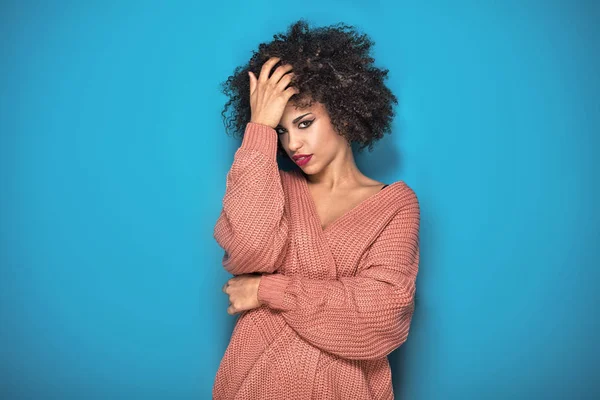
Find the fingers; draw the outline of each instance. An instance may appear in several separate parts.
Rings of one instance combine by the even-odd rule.
[[[254,93],[259,83],[260,84],[264,84],[269,81],[280,90],[283,91],[295,75],[293,72],[289,72],[294,68],[291,64],[280,65],[269,78],[268,76],[271,69],[280,59],[279,57],[271,57],[263,64],[258,79],[252,71],[248,71],[249,78],[250,96]]]
[[[231,300],[230,298],[229,306],[227,309],[227,313],[231,315],[235,314],[236,310],[234,308],[233,303],[232,305]],[[227,293],[228,288],[229,284],[229,282],[228,280],[222,288],[223,293]]]
[[[277,88],[281,91],[285,91],[284,90],[286,87],[291,81],[294,76],[294,74],[295,73],[291,72],[282,77],[277,84]]]
[[[268,81],[272,81],[274,87],[286,73],[293,69],[293,66],[290,64],[283,64],[276,68],[276,69],[270,77],[269,76],[270,71],[275,64],[281,60],[279,57],[271,57],[264,63],[261,69],[258,81],[264,84]]]
[[[258,77],[251,71],[248,72],[249,78],[250,103],[251,113],[251,121],[257,122],[274,127],[276,126],[281,117],[285,104],[293,94],[300,92],[296,89],[285,90],[295,76],[294,72],[290,72],[294,67],[290,64],[280,65],[273,73],[271,77],[268,76],[272,68],[281,60],[280,57],[270,57],[262,66]]]
[[[293,86],[292,86],[283,91],[283,92],[286,98],[288,99],[295,94],[301,93],[299,92],[301,91],[297,88]]]
[[[230,296],[229,302],[229,306],[227,309],[227,313],[231,315],[233,315],[237,313],[238,311],[236,307],[235,308],[231,301],[231,297]],[[223,285],[222,290],[224,293],[228,294],[230,282],[230,280],[229,280]]]
[[[254,92],[256,88],[257,84],[257,79],[253,72],[249,71],[250,89],[250,94],[251,96]]]
[[[228,288],[230,284],[231,279],[227,281],[225,281],[227,282],[223,285],[222,290],[224,293],[227,293]]]
[[[286,73],[290,71],[294,68],[291,64],[286,64],[284,65],[280,65],[273,73],[269,79],[270,80],[276,84],[281,80],[285,73],[285,76],[290,75]]]
[[[261,69],[258,80],[262,83],[264,84],[269,78],[269,72],[271,69],[280,59],[279,57],[271,57],[265,62],[261,68]]]

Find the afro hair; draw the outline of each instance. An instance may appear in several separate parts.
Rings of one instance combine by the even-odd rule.
[[[252,71],[257,78],[263,65],[270,57],[280,57],[278,63],[272,68],[271,75],[280,64],[292,64],[294,76],[289,85],[297,87],[300,91],[288,100],[300,109],[310,106],[314,100],[322,104],[329,115],[333,128],[350,143],[357,143],[359,152],[367,147],[371,151],[375,142],[391,131],[391,126],[394,115],[393,105],[398,103],[397,98],[384,83],[388,70],[375,67],[370,52],[374,42],[365,34],[361,34],[353,27],[342,23],[311,29],[304,18],[290,25],[286,34],[275,34],[271,42],[260,44],[247,64],[236,68],[232,76],[220,84],[222,91],[229,99],[221,112],[227,133],[232,126],[234,133],[241,138],[251,115],[248,71]],[[278,140],[278,155],[283,156],[285,153]],[[227,119],[227,110],[232,107],[231,115]]]

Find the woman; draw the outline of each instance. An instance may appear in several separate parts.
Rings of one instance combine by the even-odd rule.
[[[387,355],[406,341],[414,308],[415,285],[419,261],[419,203],[413,190],[401,180],[387,185],[361,174],[353,159],[352,142],[367,148],[389,131],[396,99],[383,83],[387,71],[374,68],[368,54],[372,41],[343,24],[311,31],[302,19],[268,45],[262,43],[246,68],[237,71],[226,83],[225,91],[236,105],[233,123],[244,133],[227,178],[223,208],[214,228],[214,238],[225,251],[222,264],[234,276],[222,287],[230,301],[227,313],[240,314],[214,380],[213,399],[392,399],[394,395]],[[278,169],[277,155],[294,160],[295,166],[290,172]]]

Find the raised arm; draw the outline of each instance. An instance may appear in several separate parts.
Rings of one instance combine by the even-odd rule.
[[[289,225],[284,211],[285,199],[276,157],[278,136],[275,128],[279,122],[289,98],[299,91],[294,87],[285,88],[292,78],[290,71],[292,65],[280,66],[269,76],[271,68],[280,60],[276,56],[264,62],[258,79],[249,71],[250,89],[251,120],[246,126],[241,145],[234,155],[234,161],[228,173],[222,211],[214,227],[213,236],[225,252],[222,261],[223,267],[233,275],[258,272],[274,272],[278,267],[287,247]]]
[[[223,267],[233,275],[256,272],[273,272],[278,266],[287,246],[288,230],[288,223],[284,210],[285,199],[280,174],[276,160],[277,140],[276,130],[269,126],[249,122],[246,127],[241,146],[236,150],[233,163],[226,177],[226,189],[222,203],[223,207],[214,227],[213,237],[225,251],[222,261]]]
[[[419,261],[419,234],[420,214],[418,201],[412,189],[407,187],[407,201],[384,229],[369,250],[367,267],[353,277],[344,277],[334,280],[320,280],[286,276],[281,274],[266,274],[261,277],[258,293],[259,301],[280,312],[288,324],[304,339],[316,347],[347,359],[376,359],[387,355],[406,341],[414,309],[414,294]]]

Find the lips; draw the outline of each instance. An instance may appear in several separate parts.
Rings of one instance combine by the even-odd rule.
[[[297,155],[293,157],[293,158],[297,165],[301,166],[309,162],[312,157],[312,155]]]
[[[299,155],[294,155],[292,158],[295,160],[293,161],[297,161],[302,158],[305,157],[311,156],[313,154],[297,154]]]

